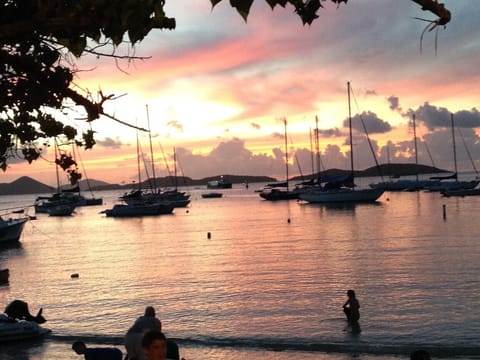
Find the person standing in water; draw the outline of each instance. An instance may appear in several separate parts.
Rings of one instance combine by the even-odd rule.
[[[348,290],[347,293],[348,298],[346,302],[345,302],[343,306],[343,310],[347,318],[348,324],[347,329],[350,328],[352,333],[357,334],[361,332],[359,322],[360,314],[359,312],[360,304],[356,297],[354,290]]]

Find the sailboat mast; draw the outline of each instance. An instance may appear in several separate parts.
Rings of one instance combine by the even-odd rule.
[[[176,160],[176,150],[174,146],[173,150],[174,154],[174,175],[175,187],[175,191],[179,190],[178,189],[177,173]]]
[[[458,180],[457,166],[456,147],[455,140],[454,121],[454,116],[452,112],[451,114],[451,120],[452,138],[453,148],[454,162],[455,180],[459,181]]]
[[[139,140],[138,129],[136,132],[137,151],[137,164],[138,182],[138,189],[141,190],[141,181],[140,162],[140,151]]]
[[[58,146],[56,138],[54,138],[54,143],[55,161],[56,176],[57,186],[57,193],[59,193],[61,192],[60,187],[60,183],[58,167],[57,161],[58,157]]]
[[[287,192],[289,189],[289,185],[288,162],[288,157],[287,132],[287,121],[285,117],[284,119],[284,129],[285,147],[285,162],[286,172],[286,176]]]
[[[416,126],[416,118],[414,113],[412,116],[413,123],[414,141],[415,155],[416,173],[416,180],[418,183],[418,154],[417,145]]]
[[[318,116],[315,117],[316,122],[315,135],[316,157],[317,166],[318,174],[318,179],[320,184],[321,174],[321,163],[319,141],[319,135],[318,120]]]
[[[155,171],[154,156],[153,151],[152,140],[150,124],[149,116],[148,105],[146,105],[147,123],[149,134],[150,155],[151,156],[152,170],[153,179],[154,189],[155,193],[157,191],[156,176]]]
[[[348,106],[349,126],[349,132],[350,150],[350,154],[351,170],[352,182],[354,178],[354,165],[353,148],[353,144],[352,125],[351,110],[350,89],[350,82],[347,82],[348,98]]]

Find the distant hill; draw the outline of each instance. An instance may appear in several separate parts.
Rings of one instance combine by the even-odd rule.
[[[14,181],[10,183],[0,183],[0,195],[6,195],[29,194],[33,194],[50,193],[56,190],[53,187],[46,185],[31,178],[26,176],[23,176]]]
[[[427,174],[448,173],[448,171],[429,166],[410,164],[383,164],[378,167],[375,166],[364,170],[355,172],[355,176],[395,176],[395,177],[419,174]],[[34,194],[53,193],[57,189],[44,184],[26,176],[24,176],[10,183],[0,183],[0,195]],[[206,186],[208,181],[219,179],[221,176],[225,180],[234,184],[251,183],[258,183],[262,182],[266,183],[278,181],[273,177],[261,176],[233,175],[226,174],[203,178],[204,179],[192,179],[188,177],[177,177],[176,182],[177,186]],[[90,189],[93,191],[122,189],[130,189],[137,184],[112,184],[102,181],[90,179],[80,181],[80,187],[81,191],[86,191]],[[171,176],[154,179],[156,186],[162,188],[170,187],[175,187],[175,178]],[[329,169],[320,173],[322,177],[346,175],[351,172],[347,170],[337,169]],[[142,182],[141,188],[148,189],[154,186],[154,180],[150,179]],[[292,181],[299,181],[313,177],[311,175],[299,176],[291,178]]]
[[[394,177],[428,174],[449,173],[449,171],[430,166],[411,164],[381,164],[379,167],[375,166],[359,171],[355,171],[355,176],[358,177],[385,176]],[[336,169],[330,169],[321,172],[320,177],[328,177],[341,176],[350,174],[350,170]],[[291,179],[297,181],[312,177],[312,175],[304,175],[302,179],[300,175]]]
[[[34,194],[53,193],[57,191],[57,189],[37,181],[29,177],[25,176],[10,183],[0,183],[0,195]],[[82,180],[79,182],[81,191],[87,191],[90,189],[94,191],[108,190],[129,189],[137,184],[112,184],[102,181],[90,179],[88,180]],[[233,183],[240,183],[271,182],[276,180],[272,177],[258,176],[222,175],[224,179]],[[178,186],[206,186],[208,181],[221,178],[216,176],[197,180],[186,177],[177,177],[176,181]],[[175,178],[171,176],[166,177],[157,178],[155,182],[157,187],[163,188],[175,186]],[[154,186],[154,180],[150,179],[142,182],[141,187],[147,189]]]

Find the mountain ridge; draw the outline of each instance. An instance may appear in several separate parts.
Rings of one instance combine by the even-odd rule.
[[[147,189],[155,186],[160,188],[180,186],[205,186],[209,181],[218,179],[222,177],[227,182],[238,183],[274,182],[278,179],[266,176],[232,175],[227,174],[208,177],[200,179],[192,179],[188,177],[180,176],[176,178],[172,176],[146,180],[141,183],[141,187]],[[381,164],[379,167],[375,166],[359,171],[355,171],[355,176],[359,177],[372,176],[391,176],[389,177],[409,176],[419,174],[426,174],[449,173],[449,171],[430,166],[410,164]],[[0,183],[0,195],[40,194],[57,192],[57,188],[47,185],[27,176],[23,176],[10,183]],[[129,189],[139,185],[134,183],[128,184],[113,184],[98,180],[82,180],[79,182],[81,191],[85,191],[90,190],[94,191],[124,189]],[[329,169],[320,173],[320,177],[336,176],[349,174],[350,170],[334,169]],[[288,180],[295,181],[303,180],[306,178],[318,177],[318,173],[312,176],[312,174],[293,177]]]

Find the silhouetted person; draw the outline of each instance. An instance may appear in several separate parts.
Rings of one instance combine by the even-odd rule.
[[[7,316],[12,319],[17,320],[23,320],[32,321],[41,324],[46,322],[46,319],[42,315],[42,309],[41,307],[36,316],[31,315],[28,308],[28,303],[21,300],[14,300],[8,304],[4,311]]]
[[[151,306],[146,306],[144,315],[137,318],[135,322],[129,329],[126,334],[125,339],[125,346],[128,356],[128,360],[145,360],[146,358],[145,354],[142,348],[142,339],[145,332],[149,330],[153,329],[157,330],[161,332],[162,328],[161,322],[156,316],[155,309]]]
[[[410,360],[431,360],[430,353],[425,350],[415,350],[417,351],[413,351],[410,355]]]
[[[360,306],[359,302],[356,297],[354,290],[348,290],[347,292],[348,300],[344,303],[343,308],[345,314],[347,318],[348,326],[351,330],[352,333],[360,333],[361,331],[359,323],[360,314],[359,311]]]
[[[86,344],[82,341],[77,341],[72,344],[72,349],[79,355],[84,355],[85,360],[122,360],[123,356],[121,351],[119,349],[112,347],[105,347],[87,348]]]
[[[161,331],[157,330],[148,330],[144,335],[142,339],[142,347],[145,354],[147,360],[165,360],[167,353],[167,341],[165,335]]]

